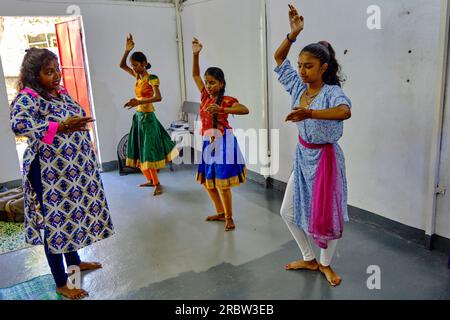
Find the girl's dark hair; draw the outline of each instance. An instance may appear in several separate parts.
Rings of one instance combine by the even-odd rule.
[[[322,77],[324,83],[331,85],[336,85],[340,86],[345,80],[341,74],[341,67],[336,59],[335,52],[331,44],[325,41],[319,41],[318,43],[314,43],[307,46],[303,49],[300,53],[308,52],[320,60],[321,64],[328,63],[328,68],[324,73]]]
[[[217,105],[220,105],[222,102],[225,91],[226,83],[224,73],[220,68],[216,67],[209,67],[205,72],[205,76],[208,75],[213,77],[219,81],[223,83],[223,86],[219,92],[216,102]]]
[[[213,77],[219,81],[223,83],[223,87],[220,90],[216,100],[216,104],[220,106],[222,103],[225,91],[226,83],[224,73],[220,68],[216,67],[209,67],[205,72],[205,76],[208,75]],[[217,114],[213,114],[213,128],[217,130]]]
[[[147,63],[145,68],[148,69],[152,68],[151,67],[151,65],[149,62],[148,64],[147,59],[144,53],[137,51],[138,52],[134,52],[131,56],[130,59],[141,63],[146,62]]]
[[[51,97],[49,93],[44,89],[40,83],[40,72],[42,68],[50,64],[51,61],[54,60],[58,61],[58,57],[54,53],[47,49],[35,48],[27,49],[21,65],[19,79],[17,83],[17,87],[18,91],[22,90],[23,88],[28,87],[36,91],[40,95],[46,99],[50,99]]]

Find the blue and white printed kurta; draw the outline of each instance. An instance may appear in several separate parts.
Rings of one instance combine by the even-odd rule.
[[[296,153],[293,171],[295,184],[294,201],[294,223],[307,232],[310,221],[311,214],[313,185],[318,166],[321,149],[314,149],[306,148],[298,142],[296,148]],[[307,119],[303,121],[297,122],[298,132],[304,141],[311,144],[323,144],[332,143],[335,150],[338,163],[338,167],[341,174],[342,187],[342,213],[344,221],[348,221],[347,200],[347,185],[345,169],[345,160],[342,150],[337,142],[341,137],[343,133],[343,121],[328,120]],[[300,99],[307,86],[302,80],[298,73],[291,65],[290,61],[287,58],[281,65],[277,66],[274,70],[279,76],[278,80],[292,97],[291,109],[297,107],[300,103]],[[340,87],[336,85],[329,85],[325,84],[320,92],[316,97],[309,107],[309,109],[316,110],[321,110],[336,107],[342,104],[348,105],[351,109],[351,102]],[[333,215],[335,220],[339,217],[336,209]]]
[[[114,234],[113,226],[111,220],[105,195],[89,133],[85,132],[77,132],[65,134],[56,134],[52,144],[47,144],[42,141],[49,128],[49,122],[60,122],[72,116],[86,116],[85,112],[77,102],[71,98],[65,89],[59,88],[61,100],[55,99],[48,101],[31,89],[27,88],[19,93],[11,105],[10,116],[11,126],[15,135],[28,137],[28,146],[25,151],[23,165],[23,179],[25,207],[25,226],[26,242],[35,245],[44,244],[40,231],[44,229],[50,253],[65,253],[77,250]],[[44,210],[41,209],[28,177],[30,166],[35,157],[39,159],[42,181]]]

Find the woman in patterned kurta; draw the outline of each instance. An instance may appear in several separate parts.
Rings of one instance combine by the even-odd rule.
[[[201,133],[204,138],[202,152],[202,161],[199,165],[196,180],[202,184],[210,197],[216,209],[216,215],[208,216],[206,221],[225,221],[225,231],[235,230],[235,226],[232,216],[232,197],[231,188],[239,185],[246,181],[246,171],[245,162],[240,150],[236,139],[228,122],[228,114],[248,114],[249,110],[234,97],[224,96],[226,83],[224,73],[220,68],[214,67],[208,68],[205,73],[205,83],[200,75],[199,56],[202,46],[195,37],[192,42],[193,56],[193,77],[201,96],[201,103],[199,112],[202,124]]]
[[[275,71],[279,76],[278,80],[292,97],[292,107],[294,111],[289,114],[285,121],[294,121],[297,125],[299,134],[293,173],[289,179],[281,210],[281,214],[302,252],[304,259],[287,264],[286,269],[303,269],[320,270],[332,286],[340,285],[341,279],[330,267],[331,262],[337,243],[343,232],[343,221],[348,221],[347,204],[347,187],[343,152],[337,143],[343,133],[343,121],[351,117],[351,103],[340,87],[339,68],[332,45],[324,41],[309,45],[302,50],[298,58],[299,74],[291,65],[287,57],[290,47],[303,28],[304,21],[293,6],[289,6],[289,16],[291,29],[275,54],[277,65]],[[314,253],[309,242],[308,234],[321,249],[320,265],[316,260]]]
[[[25,226],[26,242],[35,245],[44,244],[47,258],[56,283],[58,293],[70,298],[83,298],[89,294],[80,288],[70,289],[66,286],[67,278],[62,257],[64,253],[67,265],[78,265],[81,271],[100,268],[102,264],[82,262],[77,254],[77,250],[111,236],[114,232],[102,183],[98,169],[95,155],[86,126],[93,119],[86,117],[85,111],[59,84],[61,78],[57,56],[48,50],[32,48],[27,51],[22,64],[19,85],[20,92],[11,104],[10,117],[12,129],[15,135],[28,137],[28,146],[24,153],[23,172],[23,181],[25,196]]]
[[[141,187],[154,186],[154,195],[158,195],[162,193],[162,189],[157,174],[157,169],[164,168],[166,164],[178,156],[178,150],[168,134],[156,117],[153,103],[161,101],[161,95],[159,89],[159,80],[157,76],[148,73],[147,71],[151,66],[142,52],[134,52],[130,58],[133,69],[127,66],[126,61],[129,53],[134,47],[133,37],[130,34],[127,39],[125,51],[120,64],[120,67],[136,79],[135,90],[136,98],[132,99],[124,105],[129,108],[138,107],[134,115],[128,141],[126,164],[128,166],[140,168],[142,172],[148,181],[140,185]]]

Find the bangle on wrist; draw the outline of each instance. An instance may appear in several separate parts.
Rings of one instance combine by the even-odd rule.
[[[289,32],[286,36],[287,40],[291,43],[292,43],[296,42],[296,38],[293,40],[292,41],[289,37]]]

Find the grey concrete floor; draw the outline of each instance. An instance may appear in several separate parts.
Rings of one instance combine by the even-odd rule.
[[[279,214],[283,193],[265,188],[251,181],[233,190],[234,214],[237,230],[225,233],[221,222],[204,222],[205,215],[213,213],[213,207],[207,195],[195,180],[195,172],[193,168],[176,167],[174,172],[165,169],[160,172],[160,177],[165,193],[157,197],[152,196],[152,188],[140,188],[136,187],[144,178],[138,174],[119,176],[117,172],[102,173],[116,234],[112,238],[102,241],[80,251],[80,255],[84,261],[100,261],[105,265],[103,269],[84,274],[81,285],[91,293],[89,299],[300,299],[450,299],[450,271],[447,267],[447,256],[443,253],[429,250],[377,228],[359,222],[351,221],[345,225],[344,236],[338,246],[332,266],[343,278],[342,284],[335,288],[330,287],[323,276],[319,272],[305,271],[284,271],[285,263],[302,258],[299,250]],[[4,287],[50,273],[42,246],[38,246],[0,255],[0,287]],[[367,268],[372,265],[379,266],[381,273],[381,289],[367,289]]]

